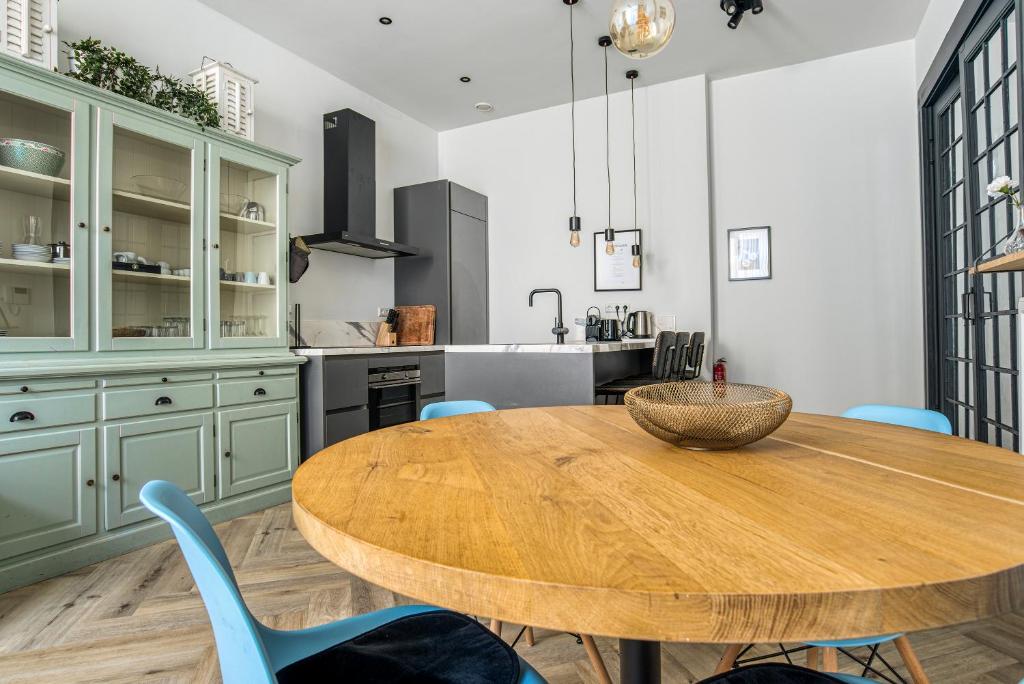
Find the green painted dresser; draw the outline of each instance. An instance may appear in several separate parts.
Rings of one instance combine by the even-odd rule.
[[[297,159],[25,63],[0,56],[0,591],[44,579],[170,536],[139,502],[139,490],[149,479],[167,479],[180,485],[214,522],[290,500],[290,480],[299,460],[298,366],[305,360],[287,349],[287,175]]]

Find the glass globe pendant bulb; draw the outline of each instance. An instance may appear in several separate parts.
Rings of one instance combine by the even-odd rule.
[[[634,255],[632,260],[632,264],[633,268],[639,268],[641,263],[641,257],[638,255]]]
[[[667,45],[673,33],[675,21],[675,9],[672,0],[616,0],[612,8],[609,33],[615,46],[622,54],[634,59],[644,59],[655,55]]]
[[[611,256],[615,254],[616,250],[615,243],[611,241],[606,243],[605,251],[607,255]]]
[[[570,245],[575,248],[580,246],[581,240],[580,235],[580,231],[576,230],[571,231],[570,238]]]

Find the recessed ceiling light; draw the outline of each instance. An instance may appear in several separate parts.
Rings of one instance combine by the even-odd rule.
[[[468,83],[472,81],[471,77],[467,76],[461,76],[459,80],[463,83]]]
[[[383,16],[379,18],[379,22],[383,25],[388,26],[386,25],[390,25],[394,22],[393,21],[390,17],[384,16]]]
[[[480,102],[474,105],[476,110],[482,113],[490,113],[494,111],[494,107],[493,104],[486,102]]]

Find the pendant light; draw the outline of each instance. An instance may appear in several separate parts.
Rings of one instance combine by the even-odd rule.
[[[627,57],[635,59],[644,59],[655,55],[667,45],[673,33],[675,21],[675,10],[672,0],[616,0],[612,8],[609,31],[616,48]]]
[[[608,47],[612,45],[611,37],[607,36],[602,36],[597,43],[604,49],[604,67],[606,110],[606,161],[608,196],[608,222],[604,234],[606,255],[615,255],[615,232],[612,226],[611,193],[610,140],[610,102],[608,68]]]
[[[573,197],[573,215],[569,218],[570,246],[576,249],[580,245],[581,221],[577,211],[576,147],[575,132],[575,92],[573,8],[580,0],[563,0],[563,3],[569,6],[569,35],[570,57],[570,78],[571,100],[570,112],[572,148],[572,175]]]
[[[636,134],[635,101],[635,81],[639,75],[639,71],[634,69],[626,72],[626,76],[630,83],[631,109],[632,137],[633,175],[634,231],[636,231],[637,239],[637,243],[632,245],[631,249],[632,259],[632,266],[639,269],[641,265],[641,252],[637,214],[637,193]]]

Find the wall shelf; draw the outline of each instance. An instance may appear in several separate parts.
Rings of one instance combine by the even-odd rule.
[[[27,171],[19,170],[12,167],[0,166],[0,189],[25,194],[65,201],[69,198],[71,183],[69,179],[47,176]]]
[[[187,204],[161,199],[120,190],[113,190],[113,210],[187,225],[191,224],[191,206]]]
[[[1018,252],[1012,254],[1001,256],[986,260],[973,267],[969,271],[970,274],[996,273],[1005,272],[1024,271],[1024,252]]]
[[[220,284],[223,288],[247,291],[257,290],[268,291],[273,291],[276,289],[274,285],[265,285],[234,281],[227,281],[221,280]]]
[[[58,275],[66,275],[70,274],[70,265],[19,260],[7,258],[0,258],[0,272],[9,273],[40,275],[48,273],[54,273]]]

